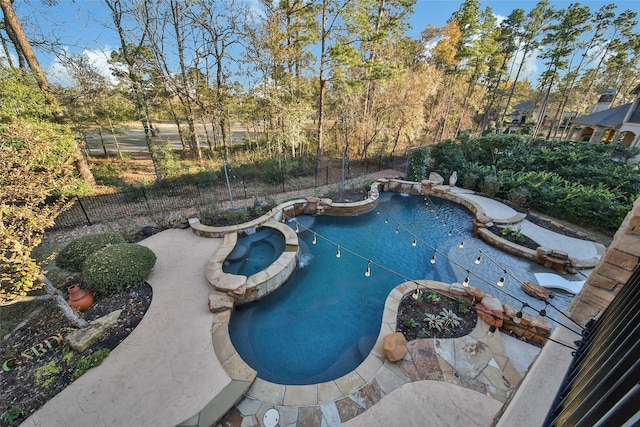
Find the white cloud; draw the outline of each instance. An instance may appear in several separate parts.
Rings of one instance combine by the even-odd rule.
[[[111,55],[112,49],[108,48],[101,50],[92,50],[94,51],[87,50],[83,51],[83,54],[86,54],[90,61],[102,75],[106,77],[110,83],[115,84],[119,83],[117,79],[113,74],[111,65],[109,63],[109,59]]]
[[[539,75],[539,70],[537,57],[541,51],[536,50],[529,54],[525,62],[518,78],[519,81],[530,80],[530,81],[535,78]],[[515,61],[514,65],[510,71],[510,77],[512,80],[515,79],[521,60],[522,62],[523,53],[522,51],[518,51],[515,56]]]
[[[4,49],[0,51],[0,64],[2,64],[8,66],[9,62],[5,53]],[[11,63],[16,64],[17,64],[17,57],[12,53],[10,53],[10,57]]]
[[[108,46],[104,49],[92,50],[85,49],[79,54],[85,55],[98,72],[106,78],[110,83],[115,85],[118,81],[111,71],[112,70],[111,66],[108,62],[112,51]],[[57,57],[50,66],[44,71],[51,83],[58,84],[62,86],[69,86],[73,83],[68,71],[63,63]]]

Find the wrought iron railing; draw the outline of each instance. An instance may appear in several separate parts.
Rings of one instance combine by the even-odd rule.
[[[640,426],[640,270],[637,266],[633,274],[597,321],[591,320],[583,332],[583,336],[574,355],[574,359],[545,422],[544,426]]]

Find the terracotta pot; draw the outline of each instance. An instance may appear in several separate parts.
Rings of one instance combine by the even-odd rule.
[[[81,311],[86,309],[92,304],[94,300],[93,293],[82,289],[76,285],[70,285],[67,289],[69,295],[68,302],[69,305],[74,308]]]

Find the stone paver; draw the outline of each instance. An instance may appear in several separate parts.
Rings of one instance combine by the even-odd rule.
[[[485,427],[491,425],[493,418],[501,407],[502,403],[480,393],[475,392],[459,393],[461,388],[455,385],[437,381],[420,381],[406,384],[385,397],[383,405],[375,405],[359,416],[343,423],[343,427],[381,427],[396,426],[411,427],[472,426]],[[428,393],[423,392],[428,389]]]

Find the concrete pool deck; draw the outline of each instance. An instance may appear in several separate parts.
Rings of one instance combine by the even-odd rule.
[[[99,367],[92,369],[48,402],[21,425],[28,426],[175,426],[210,425],[217,419],[211,403],[237,391],[231,378],[214,352],[212,325],[219,314],[210,313],[206,303],[211,288],[203,273],[211,255],[221,245],[222,239],[206,239],[196,236],[189,230],[166,230],[141,242],[155,252],[158,258],[154,270],[148,280],[154,291],[152,303],[142,321],[126,340],[111,353]],[[408,356],[399,364],[372,359],[351,374],[349,379],[334,381],[335,387],[297,386],[282,390],[282,405],[272,400],[273,393],[259,380],[254,383],[247,396],[231,412],[228,425],[261,426],[266,410],[274,407],[280,411],[280,425],[328,426],[344,424],[350,426],[400,425],[405,426],[452,425],[489,426],[502,406],[503,399],[523,375],[540,349],[502,334],[486,337],[486,324],[480,323],[472,335],[437,345],[436,340],[422,340],[410,343]],[[491,203],[492,216],[512,214]],[[360,373],[367,370],[370,381],[364,382]],[[557,234],[554,238],[563,242],[565,237]],[[462,354],[472,355],[472,362]]]

